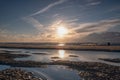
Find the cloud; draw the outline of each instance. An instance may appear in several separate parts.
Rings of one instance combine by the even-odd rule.
[[[68,0],[59,0],[55,2],[50,4],[39,11],[38,10],[35,14],[34,12],[32,15],[29,16],[34,16],[39,14],[42,13],[46,12],[46,11],[55,6],[61,4],[66,1]]]
[[[101,2],[99,1],[95,2],[91,2],[86,5],[90,6],[93,6],[101,4]]]
[[[24,21],[34,26],[33,27],[35,27],[37,29],[37,34],[35,35],[30,36],[30,37],[32,37],[34,41],[35,40],[36,41],[37,40],[37,41],[47,41],[48,40],[48,41],[54,40],[56,35],[55,35],[55,27],[61,23],[61,20],[56,22],[55,23],[47,26],[45,26],[39,22],[38,20],[32,17],[25,17],[25,18],[23,18]],[[24,37],[25,38],[23,35],[18,37]],[[25,35],[25,34],[24,34]],[[54,34],[54,35],[53,35]],[[28,36],[29,36],[29,35]],[[27,36],[26,36],[27,37]],[[29,37],[28,38],[29,38]]]
[[[80,19],[75,18],[77,19],[68,20],[68,22],[75,22],[79,20]]]
[[[4,38],[8,36],[6,34],[10,33],[6,30],[2,29],[0,29],[0,39],[4,39]]]
[[[120,9],[120,5],[118,6],[119,5],[115,6],[109,9],[108,12],[119,11]]]
[[[50,27],[47,27],[47,28],[36,19],[32,17],[34,16],[42,13],[43,13],[47,11],[51,8],[57,5],[61,4],[66,1],[68,0],[59,0],[57,1],[52,3],[45,7],[39,11],[37,11],[37,12],[32,14],[29,16],[23,18],[23,20],[30,24],[32,24],[38,31],[39,29],[39,33],[38,33],[35,38],[36,40],[40,40],[42,37],[42,41],[43,39],[47,39],[46,40],[51,38],[55,38],[56,37],[52,35],[55,34],[53,32],[54,30],[52,26],[56,26],[54,25],[50,25]],[[56,14],[52,17],[56,17],[60,15],[59,14]],[[39,35],[40,35],[40,36],[39,37]]]
[[[66,41],[72,42],[77,41],[79,42],[80,41],[89,35],[95,33],[101,33],[109,31],[109,29],[113,28],[119,25],[120,25],[120,19],[115,19],[111,20],[103,20],[96,22],[91,22],[87,23],[89,22],[84,23],[80,23],[72,22],[72,25],[70,22],[69,26],[72,26],[68,29],[72,32],[68,34],[66,38]]]
[[[55,14],[51,17],[56,18],[54,17],[59,17],[59,14]]]
[[[4,31],[3,29],[1,33],[0,31],[0,42],[40,42],[44,41],[42,42],[47,41],[51,41],[46,38],[44,37],[46,37],[45,34],[41,36],[41,34],[34,35],[30,34],[19,34],[5,30]],[[1,28],[0,30],[1,31]]]
[[[101,4],[103,2],[100,0],[86,0],[86,3],[80,7],[88,8],[92,6],[96,6]]]
[[[79,40],[90,34],[95,33],[101,33],[107,31],[112,28],[113,28],[118,25],[120,25],[120,19],[105,20],[97,21],[99,22],[80,23],[72,22],[74,24],[68,24],[71,23],[71,22],[65,23],[69,25],[66,25],[66,26],[71,32],[64,37],[63,39],[59,39],[56,33],[56,26],[61,25],[59,24],[64,24],[64,21],[62,20],[57,21],[47,27],[47,29],[43,26],[45,25],[41,25],[36,19],[30,17],[25,21],[27,21],[31,24],[37,29],[39,30],[39,33],[35,35],[33,34],[34,35],[30,34],[17,34],[13,32],[9,32],[8,30],[4,30],[0,29],[0,41],[2,42],[6,42],[4,41],[9,42],[43,42],[47,41],[45,42],[50,41],[48,42],[55,41],[65,41],[63,42],[67,41],[65,42],[69,41],[73,41],[73,42],[77,40]],[[42,34],[40,30],[44,31],[42,32]]]
[[[116,27],[114,26],[120,25],[120,19],[116,19],[112,20],[102,20],[98,22],[89,23],[85,23],[79,24],[79,26],[75,28],[72,29],[78,33],[93,33],[97,32],[95,33],[104,32],[110,29],[111,28]]]
[[[42,27],[43,29],[44,25],[42,25],[39,21],[32,17],[26,17],[22,19],[24,20],[28,23],[33,25],[36,29],[41,30]]]
[[[46,39],[49,37],[49,39],[52,39],[50,40],[54,39],[58,40],[56,39],[57,37],[55,31],[57,26],[61,24],[64,24],[65,23],[65,26],[69,29],[69,33],[64,37],[64,40],[69,41],[67,40],[71,40],[71,41],[77,38],[81,39],[90,34],[95,33],[101,33],[107,31],[112,28],[118,25],[120,25],[120,19],[106,20],[101,20],[97,22],[82,23],[77,23],[79,22],[75,23],[77,22],[73,22],[77,20],[76,18],[75,20],[71,21],[73,20],[69,21],[68,20],[66,24],[65,22],[67,21],[62,20],[57,21],[51,25],[50,24],[49,30],[51,31],[46,33],[46,32],[43,34],[47,36]]]

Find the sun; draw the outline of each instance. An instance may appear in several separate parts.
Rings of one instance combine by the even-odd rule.
[[[63,37],[68,33],[68,29],[63,26],[59,26],[58,25],[57,30],[58,37]]]

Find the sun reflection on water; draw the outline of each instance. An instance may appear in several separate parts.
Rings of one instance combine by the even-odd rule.
[[[59,55],[60,58],[64,58],[65,56],[65,50],[60,50],[58,51]]]
[[[59,46],[64,46],[65,44],[64,43],[60,43],[60,44],[57,45]]]

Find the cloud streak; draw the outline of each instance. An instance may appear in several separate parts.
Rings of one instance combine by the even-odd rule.
[[[120,19],[115,19],[113,20],[102,20],[98,22],[89,23],[85,23],[79,24],[80,25],[76,28],[74,28],[72,29],[78,33],[92,33],[99,32],[97,33],[102,32],[109,30],[109,29],[114,27],[118,25],[120,25]]]
[[[45,12],[51,8],[57,5],[61,4],[66,1],[68,0],[59,0],[55,2],[50,4],[39,11],[38,10],[35,14],[34,12],[32,15],[29,16],[34,16]]]
[[[98,5],[102,2],[99,1],[97,2],[92,2],[86,5],[93,6]]]
[[[41,30],[42,27],[43,29],[44,25],[42,25],[39,21],[32,17],[27,17],[22,19],[24,20],[28,23],[33,25],[36,29]]]

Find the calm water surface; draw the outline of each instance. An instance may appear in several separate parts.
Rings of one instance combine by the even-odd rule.
[[[120,65],[119,63],[115,63],[103,61],[98,59],[99,58],[120,58],[120,53],[118,52],[112,52],[96,51],[83,51],[67,50],[56,50],[52,49],[54,50],[46,49],[15,49],[16,51],[20,51],[22,52],[17,52],[13,54],[28,54],[32,56],[25,58],[16,58],[16,60],[30,60],[37,61],[48,62],[52,62],[52,60],[62,60],[77,61],[82,61],[97,62],[101,62],[113,65],[117,65],[120,66]],[[52,57],[59,57],[54,59]],[[37,54],[31,54],[33,53],[39,53]],[[73,55],[72,57],[69,55]],[[41,55],[39,54],[42,53]],[[74,57],[75,56],[77,57]]]
[[[52,62],[54,60],[61,60],[78,61],[82,61],[99,62],[106,63],[108,64],[120,66],[120,64],[119,63],[115,63],[103,61],[98,59],[99,58],[120,58],[120,53],[118,52],[112,52],[96,51],[83,51],[67,50],[56,50],[52,49],[54,50],[46,49],[12,49],[0,48],[0,50],[5,50],[14,51],[18,51],[13,53],[14,54],[27,54],[31,55],[30,57],[22,58],[16,58],[16,60],[30,60],[37,61],[48,62]],[[78,72],[74,70],[69,69],[65,66],[51,65],[53,66],[48,66],[45,68],[22,68],[24,69],[35,72],[35,73],[40,74],[41,74],[47,77],[51,80],[80,80],[79,75],[78,77]],[[1,65],[0,68],[0,70],[2,70],[4,66]],[[53,57],[58,57],[56,58],[51,58]],[[38,54],[33,54],[33,53],[37,53]],[[43,54],[40,54],[41,53]],[[70,56],[71,55],[73,56]]]

